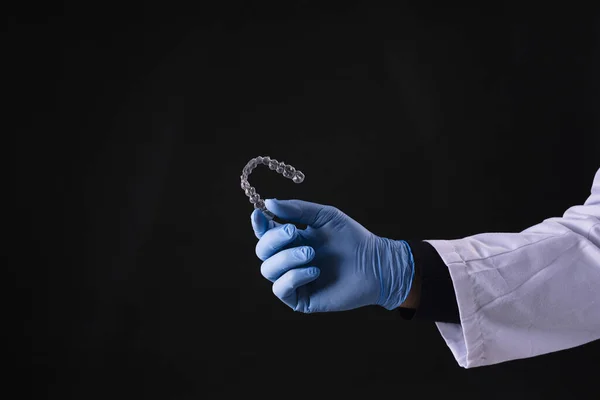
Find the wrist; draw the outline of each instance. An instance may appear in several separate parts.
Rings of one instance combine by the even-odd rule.
[[[421,293],[421,272],[418,265],[414,261],[414,259],[412,255],[412,251],[409,244],[405,242],[405,244],[410,254],[410,263],[411,263],[413,272],[412,277],[406,298],[400,305],[399,308],[417,309],[420,301]]]
[[[382,282],[380,299],[377,304],[389,310],[393,310],[399,307],[412,308],[416,308],[417,302],[419,296],[418,287],[414,288],[415,272],[414,261],[410,247],[406,241],[402,240],[393,240],[385,238],[379,238],[379,247],[378,251],[381,256],[379,264],[383,271],[383,275],[380,278]]]
[[[403,268],[406,268],[411,273],[405,285],[406,286],[404,299],[398,307],[416,309],[420,298],[420,288],[421,284],[419,271],[417,271],[410,245],[405,240],[400,240],[400,241],[407,256],[403,258],[405,264]]]

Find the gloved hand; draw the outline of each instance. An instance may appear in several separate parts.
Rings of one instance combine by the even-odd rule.
[[[414,263],[409,245],[404,241],[392,240],[375,235],[335,207],[297,200],[285,200],[267,199],[265,203],[268,210],[280,218],[290,222],[283,225],[267,219],[260,210],[254,210],[251,216],[253,230],[259,240],[256,246],[256,254],[262,261],[261,272],[263,276],[273,282],[272,288],[275,295],[293,310],[306,313],[338,311],[348,310],[370,305],[378,305],[390,310],[397,308],[408,296],[414,276]],[[308,225],[305,229],[298,229],[293,223]]]

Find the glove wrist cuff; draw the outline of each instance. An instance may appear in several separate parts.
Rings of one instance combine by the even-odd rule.
[[[382,286],[384,289],[380,298],[380,305],[389,310],[397,309],[401,304],[405,302],[411,289],[415,271],[413,255],[409,245],[406,241],[385,239],[385,246],[388,251],[388,257],[385,258],[388,260],[385,276],[380,277],[385,282]]]

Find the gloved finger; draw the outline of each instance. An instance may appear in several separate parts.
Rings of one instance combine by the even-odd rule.
[[[272,287],[273,293],[283,302],[290,307],[295,310],[298,302],[297,294],[296,290],[300,287],[309,283],[317,279],[321,271],[316,267],[307,267],[305,268],[296,268],[288,271],[275,281]]]
[[[263,262],[261,266],[261,274],[267,279],[273,282],[282,276],[286,272],[292,269],[303,265],[311,261],[315,255],[314,248],[307,246],[301,246],[280,251]]]
[[[295,240],[298,234],[296,227],[292,224],[284,224],[286,225],[277,226],[266,231],[259,240],[256,245],[255,252],[258,258],[264,261]]]
[[[334,207],[300,200],[290,200],[268,199],[264,201],[267,209],[280,218],[291,222],[305,224],[317,228],[323,225],[333,217],[337,211]]]
[[[252,227],[255,235],[259,240],[263,236],[266,231],[275,227],[281,225],[272,220],[268,219],[261,210],[255,209],[251,215],[251,221]]]

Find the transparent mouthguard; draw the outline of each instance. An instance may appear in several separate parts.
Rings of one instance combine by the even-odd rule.
[[[241,186],[249,200],[254,206],[255,209],[260,209],[269,219],[273,219],[274,215],[266,208],[264,201],[248,181],[248,177],[257,166],[261,164],[268,166],[271,169],[298,184],[304,181],[305,176],[301,171],[297,170],[292,166],[278,161],[267,156],[260,156],[250,160],[244,168],[240,177],[241,179]]]

